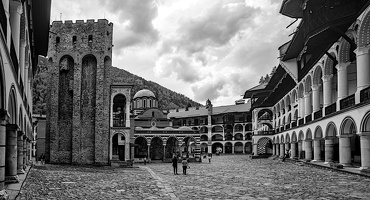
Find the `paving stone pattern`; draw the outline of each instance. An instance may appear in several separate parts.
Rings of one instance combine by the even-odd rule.
[[[302,166],[297,164],[267,159],[250,159],[244,155],[232,155],[228,156],[214,156],[211,163],[191,163],[187,175],[183,175],[179,164],[179,175],[173,175],[171,163],[151,163],[146,165],[138,164],[140,168],[128,169],[105,167],[71,166],[65,165],[53,165],[37,166],[31,169],[30,173],[17,199],[324,199],[370,199],[370,179],[365,177],[315,167],[307,165]]]

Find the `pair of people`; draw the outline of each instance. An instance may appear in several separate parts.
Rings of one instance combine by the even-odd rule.
[[[178,160],[177,156],[173,156],[172,162],[173,170],[175,171],[173,171],[175,175],[178,175],[177,170]],[[183,169],[183,174],[186,175],[186,171],[188,167],[188,160],[186,158],[182,158],[182,161],[181,161]]]

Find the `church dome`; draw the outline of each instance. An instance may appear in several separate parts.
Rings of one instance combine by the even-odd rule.
[[[139,91],[134,95],[133,99],[145,97],[151,97],[156,98],[156,97],[152,91],[145,89]]]

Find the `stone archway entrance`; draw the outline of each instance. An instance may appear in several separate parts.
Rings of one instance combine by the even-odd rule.
[[[216,143],[212,144],[212,153],[216,153],[217,149],[218,148],[219,148],[223,149],[223,145],[220,143]]]
[[[162,142],[161,138],[155,137],[151,140],[150,151],[150,156],[151,160],[163,160],[164,156],[164,151],[163,140]]]
[[[145,158],[143,157],[147,156],[148,151],[148,147],[147,142],[143,137],[138,137],[138,139],[137,137],[135,141],[134,156],[136,158]]]
[[[125,136],[123,134],[117,133],[112,138],[112,160],[116,160],[125,161]]]

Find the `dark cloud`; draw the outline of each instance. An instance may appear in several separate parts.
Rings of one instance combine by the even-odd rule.
[[[223,80],[219,80],[218,82],[214,83],[209,83],[203,84],[200,86],[192,86],[191,88],[193,92],[195,100],[199,102],[203,102],[207,100],[208,99],[212,100],[211,101],[218,98],[221,94],[225,84],[225,81]]]
[[[115,46],[119,49],[129,46],[132,46],[138,44],[151,44],[157,41],[159,33],[154,27],[152,22],[158,15],[158,9],[156,4],[154,0],[108,0],[110,1],[103,0],[99,0],[102,5],[107,7],[109,11],[114,13],[119,16],[119,23],[126,25],[118,29],[120,30],[115,32]]]

